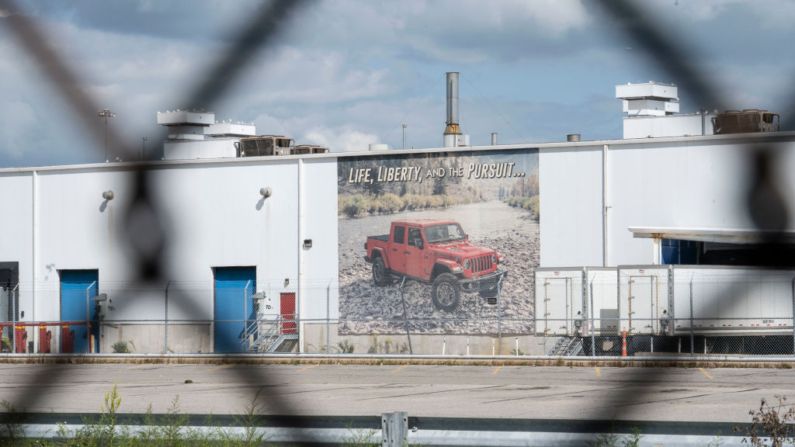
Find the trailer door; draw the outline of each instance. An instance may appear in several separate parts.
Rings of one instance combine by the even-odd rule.
[[[629,294],[628,299],[628,312],[629,332],[633,334],[652,334],[656,333],[656,321],[654,318],[654,311],[657,301],[657,276],[630,276],[628,287]]]

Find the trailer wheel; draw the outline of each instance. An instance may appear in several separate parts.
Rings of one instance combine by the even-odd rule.
[[[458,308],[460,300],[460,289],[456,276],[450,273],[442,273],[433,281],[432,292],[432,299],[433,303],[438,309],[449,312],[453,312]]]
[[[383,286],[388,285],[390,281],[389,276],[386,269],[384,261],[382,257],[378,256],[373,260],[372,267],[372,274],[373,280],[376,286]]]

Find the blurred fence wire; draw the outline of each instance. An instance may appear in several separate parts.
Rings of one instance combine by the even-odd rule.
[[[215,350],[219,328],[228,322],[226,345],[248,350],[258,338],[290,335],[298,318],[319,333],[312,349],[318,352],[325,350],[392,352],[438,353],[455,355],[487,352],[505,349],[518,355],[537,352],[548,355],[555,346],[569,354],[587,354],[588,350],[616,355],[616,346],[625,344],[623,334],[596,333],[594,328],[611,326],[611,320],[622,321],[622,317],[548,319],[544,322],[573,327],[585,324],[592,332],[576,337],[580,344],[572,348],[571,335],[551,336],[538,333],[539,318],[496,317],[497,331],[492,330],[494,318],[460,320],[405,318],[402,322],[375,318],[370,320],[318,318],[278,313],[266,322],[272,326],[266,330],[259,316],[244,316],[223,321],[200,318],[201,309],[193,309],[188,300],[176,298],[168,305],[161,292],[133,293],[128,290],[127,300],[141,302],[140,308],[151,313],[139,320],[95,319],[90,313],[81,321],[41,321],[31,326],[3,325],[3,352],[60,352],[92,349],[92,335],[100,351],[166,352]],[[651,21],[636,1],[604,0],[599,2],[609,24],[623,31],[704,108],[724,108],[725,101],[713,87],[693,45],[679,41],[658,22]],[[225,93],[254,54],[270,47],[292,17],[311,2],[307,1],[274,0],[263,4],[220,58],[196,73],[207,73],[200,83],[183,97],[187,107],[210,107]],[[750,173],[744,211],[767,238],[763,246],[769,267],[793,267],[795,257],[789,256],[783,234],[791,215],[780,179],[774,177],[772,168],[777,162],[780,153],[765,144],[748,148],[748,169]],[[745,335],[696,334],[692,324],[687,335],[669,337],[675,347],[651,335],[627,334],[627,351],[633,355],[656,352],[792,355],[792,306],[757,317],[783,323],[781,331],[750,339]],[[12,0],[0,0],[0,8],[5,12],[1,24],[11,30],[18,44],[34,57],[46,77],[89,130],[95,125],[86,111],[100,111],[100,104],[85,91],[82,82],[67,62],[51,46],[45,30]],[[137,254],[137,272],[142,285],[164,281],[164,264],[162,257],[168,243],[163,228],[169,217],[152,203],[155,186],[149,182],[146,165],[138,165],[133,179],[136,195],[125,215],[130,246]],[[359,325],[385,324],[384,335],[357,335]],[[290,402],[277,395],[268,395],[269,407],[287,412]],[[702,318],[721,324],[739,324],[738,319],[707,313]],[[35,405],[47,388],[32,388],[23,404]],[[472,327],[486,326],[485,334],[456,334],[456,327]],[[765,296],[739,295],[736,305],[764,300]],[[511,333],[512,323],[533,327],[533,332]],[[122,153],[134,160],[139,149],[129,146]],[[49,381],[58,375],[46,372],[32,381]],[[243,376],[247,384],[256,389],[258,376]],[[626,392],[641,400],[644,392],[629,387]],[[177,284],[172,291],[175,297],[188,295]],[[795,102],[785,111],[784,118],[795,116]],[[638,317],[635,322],[652,324],[659,319]],[[15,299],[18,290],[5,290],[6,299]],[[103,141],[96,141],[98,157],[102,156]],[[784,131],[794,128],[785,118]],[[440,331],[436,333],[425,328],[429,324]],[[732,291],[722,296],[731,301]]]

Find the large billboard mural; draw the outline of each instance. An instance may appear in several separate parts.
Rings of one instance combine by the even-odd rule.
[[[516,150],[425,153],[342,158],[338,160],[339,262],[339,334],[403,333],[406,329],[404,321],[408,316],[411,332],[435,334],[489,334],[497,331],[498,286],[503,333],[532,333],[533,268],[539,265],[539,193],[537,148]]]

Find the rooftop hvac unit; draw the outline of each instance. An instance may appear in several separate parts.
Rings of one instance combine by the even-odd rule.
[[[290,155],[295,147],[294,139],[281,136],[266,135],[242,139],[235,144],[239,157],[271,156],[278,155]]]
[[[780,114],[757,109],[747,109],[742,111],[734,110],[730,110],[720,114],[712,118],[713,125],[715,134],[728,134],[749,133],[772,132],[780,130]]]

